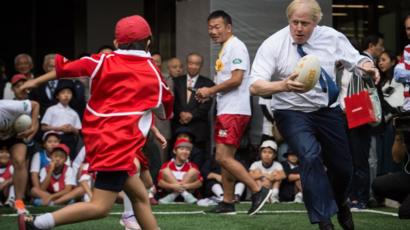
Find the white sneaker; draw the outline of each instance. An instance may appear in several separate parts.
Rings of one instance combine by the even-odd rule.
[[[303,203],[303,194],[299,192],[299,194],[298,192],[295,196],[294,202],[297,203]]]
[[[279,203],[279,199],[278,195],[275,195],[273,193],[269,199],[270,203],[273,203],[271,204],[275,203]]]
[[[134,215],[128,216],[122,215],[120,221],[119,221],[121,225],[125,227],[125,230],[141,230],[141,228],[136,219]]]
[[[192,204],[196,203],[198,201],[197,198],[194,197],[191,193],[187,192],[185,194],[185,192],[181,194],[183,196],[185,203]]]
[[[174,193],[171,193],[166,196],[158,200],[159,203],[162,204],[169,204],[173,203],[176,197]]]

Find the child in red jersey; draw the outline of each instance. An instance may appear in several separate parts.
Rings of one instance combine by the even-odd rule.
[[[164,163],[161,168],[158,177],[158,186],[163,189],[170,193],[166,196],[159,200],[160,203],[167,204],[173,202],[175,198],[181,195],[186,203],[196,203],[197,199],[193,195],[191,192],[194,191],[202,186],[202,177],[200,173],[197,165],[193,163],[188,160],[193,146],[189,139],[181,138],[176,140],[173,151],[175,155],[175,157],[169,161]]]
[[[158,70],[153,63],[151,56],[148,51],[151,40],[151,30],[147,22],[141,16],[130,16],[122,19],[116,24],[114,45],[119,49],[109,54],[98,54],[70,62],[60,55],[56,55],[56,70],[32,80],[26,82],[19,90],[24,90],[35,87],[46,81],[61,78],[90,76],[90,91],[91,95],[84,114],[82,129],[86,152],[86,158],[90,165],[90,171],[97,172],[91,203],[77,203],[66,207],[55,212],[42,215],[35,218],[26,218],[26,225],[36,229],[49,229],[55,226],[105,217],[113,205],[119,191],[124,190],[132,202],[137,219],[143,229],[158,229],[155,218],[152,213],[147,193],[143,184],[136,174],[137,170],[133,160],[142,153],[141,149],[145,142],[146,136],[152,124],[152,110],[163,108],[166,119],[172,117],[173,97]]]
[[[10,158],[10,154],[7,148],[7,146],[3,145],[1,146],[0,147],[0,206],[3,206],[3,202],[6,205],[11,205],[14,201],[14,197],[13,178],[13,167]]]

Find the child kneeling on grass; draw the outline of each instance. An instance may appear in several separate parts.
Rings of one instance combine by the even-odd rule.
[[[192,204],[197,202],[197,198],[191,193],[202,186],[202,177],[200,173],[197,165],[193,163],[188,161],[193,145],[189,140],[185,138],[181,138],[176,140],[173,151],[175,155],[175,157],[169,161],[163,164],[160,170],[158,178],[158,186],[163,189],[169,192],[169,194],[159,200],[159,203],[163,204],[167,204],[172,202],[180,195],[183,197],[185,202]]]

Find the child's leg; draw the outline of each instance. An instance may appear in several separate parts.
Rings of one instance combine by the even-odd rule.
[[[48,205],[45,203],[43,203],[48,201],[50,196],[50,193],[46,192],[47,191],[42,190],[38,187],[33,187],[31,190],[31,196],[36,198],[40,198],[42,200],[42,204],[44,205]]]
[[[173,184],[177,184],[178,182],[177,180],[170,169],[168,168],[164,168],[166,169],[162,169],[161,172],[163,176],[163,180],[169,183]]]
[[[74,189],[58,198],[59,199],[54,200],[54,204],[64,204],[73,199],[77,199],[81,197],[85,194],[85,190],[80,186],[78,186],[74,188]]]
[[[148,195],[144,186],[140,178],[136,174],[127,179],[123,188],[125,192],[129,198],[133,206],[134,212],[138,221],[143,229],[152,230],[157,230],[158,228],[156,220],[152,212],[151,207],[149,203]]]
[[[299,193],[297,192],[302,192],[303,190],[302,189],[301,180],[300,179],[295,181],[295,186],[297,191],[295,192]]]
[[[182,183],[184,184],[188,183],[192,183],[198,180],[199,172],[198,170],[192,168],[186,173],[185,174],[182,179]]]

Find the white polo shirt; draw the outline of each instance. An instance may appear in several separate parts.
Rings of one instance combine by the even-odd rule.
[[[219,84],[231,78],[233,70],[244,70],[244,74],[242,82],[239,87],[228,92],[218,92],[216,97],[217,103],[217,115],[226,114],[230,114],[251,115],[249,84],[249,77],[250,65],[249,54],[245,44],[233,35],[225,44],[221,52],[221,59],[223,66],[221,70],[216,73],[215,80],[216,84]]]
[[[41,124],[46,124],[52,126],[61,126],[67,124],[71,124],[74,128],[78,129],[82,128],[81,122],[79,116],[75,110],[74,110],[68,106],[66,107],[64,106],[60,103],[57,104],[49,107],[46,111],[41,122]]]
[[[20,114],[24,114],[31,115],[31,113],[32,109],[30,100],[0,100],[0,140],[5,140],[11,137],[16,134],[13,127],[13,124],[15,120]]]
[[[250,84],[254,83],[256,80],[277,81],[287,78],[290,74],[294,72],[294,68],[301,57],[297,51],[297,45],[291,36],[289,25],[266,39],[259,48],[254,60],[251,73],[251,80]],[[311,36],[307,42],[303,45],[303,49],[307,54],[311,54],[318,57],[321,66],[335,82],[335,65],[336,61],[341,61],[346,69],[353,71],[359,76],[363,75],[356,66],[362,61],[371,59],[359,54],[350,43],[346,36],[330,27],[322,26],[316,26],[313,31]],[[274,110],[294,110],[306,112],[312,112],[324,107],[328,107],[328,95],[322,91],[319,80],[314,88],[306,93],[284,92],[276,93],[272,95],[272,106]],[[336,106],[337,102],[331,106],[332,107]]]
[[[262,163],[262,161],[257,161],[251,164],[249,171],[260,169],[262,173],[268,174],[266,173],[272,173],[274,171],[283,171],[283,167],[280,162],[274,161],[273,163],[269,168],[265,168]]]

